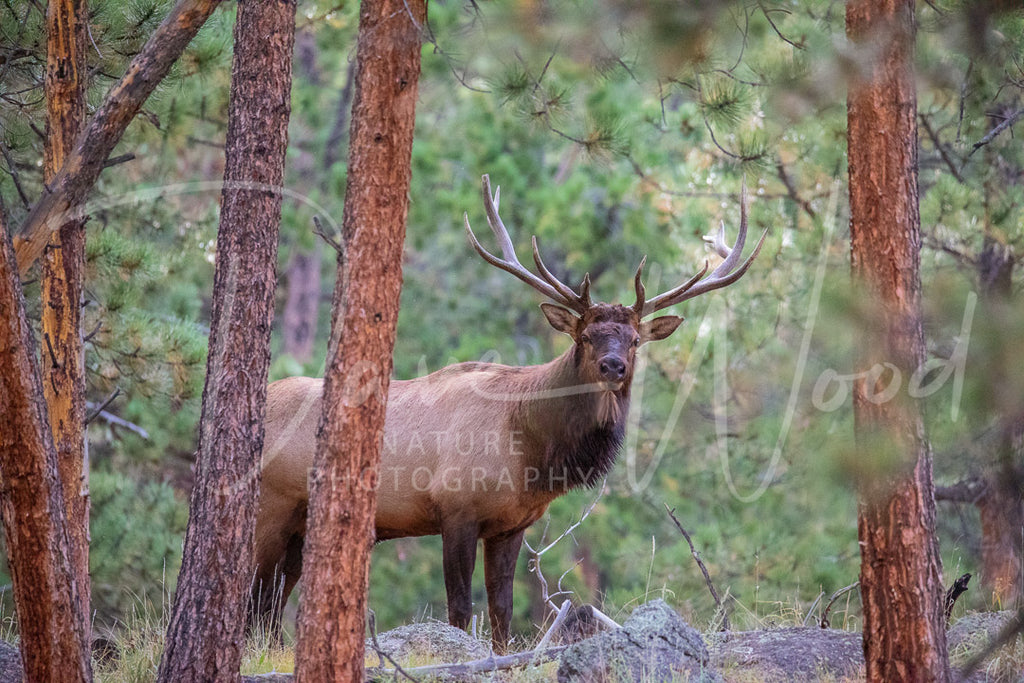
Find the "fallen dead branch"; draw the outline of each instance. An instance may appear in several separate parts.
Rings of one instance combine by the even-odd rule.
[[[443,677],[455,680],[464,680],[480,674],[524,666],[536,666],[555,659],[569,646],[563,645],[548,648],[549,642],[561,626],[570,610],[571,601],[565,600],[559,609],[556,617],[535,648],[531,650],[502,656],[495,656],[492,652],[488,657],[463,663],[432,665],[407,668],[402,668],[386,653],[382,651],[377,643],[375,632],[373,636],[374,649],[382,662],[385,658],[396,668],[388,669],[381,667],[367,670],[367,679],[372,680],[380,680],[387,677],[397,678],[399,674],[408,680],[415,681],[436,677]]]
[[[825,607],[819,624],[822,629],[830,628],[829,614],[832,606],[838,598],[852,590],[860,586],[859,580],[852,584],[839,589],[833,593]]]
[[[540,583],[542,600],[552,611],[561,612],[554,602],[556,598],[571,595],[572,591],[562,588],[562,580],[578,565],[573,565],[560,576],[557,582],[555,593],[550,593],[549,584],[541,569],[541,557],[553,548],[562,540],[573,533],[587,518],[594,509],[604,493],[605,481],[598,488],[598,494],[581,514],[580,518],[563,531],[559,536],[550,542],[545,544],[544,540],[547,533],[547,525],[542,533],[540,543],[543,547],[536,549],[525,539],[524,544],[529,554],[528,565],[529,571],[535,575]],[[619,624],[591,604],[591,609],[597,621],[610,629],[620,628]]]

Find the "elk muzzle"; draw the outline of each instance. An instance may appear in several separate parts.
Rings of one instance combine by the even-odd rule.
[[[618,356],[609,354],[600,359],[598,363],[598,369],[603,379],[607,381],[617,382],[622,380],[626,373],[626,363]]]

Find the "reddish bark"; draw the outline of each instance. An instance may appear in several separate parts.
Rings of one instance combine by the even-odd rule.
[[[71,559],[88,643],[90,618],[88,469],[85,430],[84,352],[80,324],[85,248],[84,226],[82,220],[71,220],[52,235],[43,260],[42,288],[43,386],[57,455],[71,546]],[[86,117],[86,34],[87,8],[85,0],[50,0],[47,13],[47,65],[44,85],[47,103],[47,123],[43,172],[45,184],[51,185],[72,148]]]
[[[398,315],[403,247],[411,171],[411,154],[420,63],[421,29],[427,13],[424,0],[364,0],[361,6],[347,189],[343,221],[345,259],[339,258],[323,402],[314,470],[311,474],[309,515],[303,565],[304,587],[298,622],[297,681],[350,681],[362,679],[369,555],[374,541],[375,494],[373,489],[382,441],[386,401]],[[362,376],[375,384],[366,401],[346,401],[346,379],[359,369],[373,368]]]
[[[276,265],[290,101],[292,57],[295,27],[296,0],[240,0],[236,21],[221,219],[218,233],[211,328],[194,482],[180,574],[158,679],[162,681],[238,681],[245,636],[245,608],[253,571],[254,535],[270,354],[270,338],[276,280]]]
[[[19,642],[26,681],[66,682],[91,680],[90,655],[78,586],[71,565],[70,546],[56,456],[49,425],[38,364],[35,357],[36,341],[25,315],[24,299],[13,250],[6,228],[0,220],[0,506],[19,628]]]
[[[852,0],[847,6],[847,35],[864,58],[861,69],[850,82],[848,94],[848,143],[852,272],[865,300],[861,366],[866,369],[880,363],[891,363],[907,378],[925,361],[919,266],[920,242],[917,184],[916,92],[914,83],[913,52],[916,31],[913,0]],[[887,460],[893,465],[878,469],[862,486],[858,522],[862,558],[861,589],[865,623],[863,632],[867,677],[871,681],[949,681],[942,599],[944,594],[936,536],[931,454],[918,404],[904,393],[886,401],[877,400],[890,378],[884,377],[873,385],[862,379],[854,387],[856,445],[863,458]]]

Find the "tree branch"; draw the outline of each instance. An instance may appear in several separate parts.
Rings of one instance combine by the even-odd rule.
[[[74,149],[50,188],[46,190],[33,207],[14,240],[19,272],[23,276],[42,253],[52,232],[81,212],[81,206],[95,183],[108,157],[131,121],[221,0],[179,0],[140,52],[131,62],[124,76],[109,92],[93,118],[78,139]]]
[[[776,163],[776,169],[778,177],[787,191],[789,198],[797,204],[812,220],[816,218],[816,213],[808,201],[800,196],[794,183],[782,161],[778,160]]]
[[[121,391],[119,387],[115,387],[114,391],[101,403],[94,408],[90,405],[86,406],[91,410],[94,410],[92,414],[86,417],[85,422],[86,425],[95,419],[99,414],[104,412],[107,407],[120,395]]]
[[[969,573],[965,573],[956,580],[948,590],[945,597],[945,616],[947,623],[950,620],[955,603],[959,596],[968,590],[968,584],[972,575]]]
[[[945,147],[941,142],[936,131],[932,125],[930,120],[926,114],[922,112],[919,116],[921,123],[933,145],[940,155],[940,156],[958,182],[964,184],[965,180]]]
[[[674,514],[674,509],[670,509],[665,503],[665,509],[672,520],[687,542],[691,550],[691,554],[697,563],[705,579],[706,584],[715,602],[717,610],[722,614],[722,626],[720,630],[726,632],[730,630],[728,615],[711,579],[708,571],[700,555],[696,550],[689,534],[681,524]]]
[[[936,501],[976,504],[986,495],[988,486],[984,479],[975,477],[960,481],[950,486],[936,486],[934,494]]]
[[[830,628],[829,614],[832,606],[838,598],[861,585],[859,580],[851,584],[838,590],[833,593],[825,607],[821,618],[819,624],[822,629]]]
[[[1016,123],[1024,114],[1024,109],[1020,109],[1009,116],[1001,123],[993,129],[980,140],[973,144],[971,151],[968,155],[968,159],[980,148],[990,143],[993,139]]]
[[[30,203],[20,181],[19,173],[6,145],[0,143],[0,151],[7,165],[9,173],[11,177],[18,195],[26,209],[30,208]]]

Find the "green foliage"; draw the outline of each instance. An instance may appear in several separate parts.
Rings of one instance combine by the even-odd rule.
[[[544,363],[567,346],[537,312],[538,295],[475,257],[464,236],[463,212],[484,244],[493,245],[480,200],[480,175],[501,186],[501,212],[521,257],[529,258],[529,236],[537,235],[546,263],[568,283],[591,273],[597,300],[632,302],[632,272],[646,253],[648,291],[663,290],[690,276],[711,255],[700,239],[724,221],[730,243],[737,231],[741,182],[749,188],[751,238],[770,229],[763,252],[746,277],[727,291],[679,307],[688,320],[672,339],[651,346],[626,449],[590,517],[542,559],[544,576],[614,614],[661,594],[699,625],[720,620],[689,549],[663,510],[667,503],[689,531],[739,627],[804,616],[817,596],[854,582],[858,569],[855,478],[877,474],[877,463],[854,444],[851,399],[824,408],[813,392],[827,372],[850,374],[867,302],[849,290],[845,203],[845,78],[852,63],[844,46],[842,6],[821,0],[792,3],[625,3],[614,0],[582,0],[570,3],[432,3],[420,85],[395,376],[408,379],[456,362],[486,357],[513,364]],[[107,412],[145,430],[147,437],[99,416],[91,424],[94,589],[100,621],[130,615],[132,594],[151,597],[174,579],[199,410],[230,72],[231,7],[219,10],[130,129],[120,150],[137,158],[106,171],[90,210],[86,320],[89,399],[94,408],[119,389]],[[972,37],[961,2],[933,2],[919,6],[920,189],[928,344],[933,359],[949,358],[962,327],[969,292],[977,289],[977,257],[989,243],[1021,250],[1024,152],[1009,131],[973,149],[1019,102],[1024,19],[1019,11],[987,17],[987,30]],[[314,215],[330,233],[340,225],[347,171],[338,107],[350,78],[359,3],[301,3],[279,272],[295,253],[318,253],[328,273],[336,255],[311,232]],[[924,401],[940,479],[948,482],[991,462],[975,435],[1018,406],[1024,384],[1015,343],[1024,330],[1011,302],[985,302],[973,319],[962,392],[946,381]],[[41,16],[33,4],[0,12],[0,34],[27,54],[0,66],[0,137],[29,200],[39,195]],[[445,617],[439,538],[392,541],[375,549],[370,601],[382,630],[422,616]],[[169,1],[90,2],[94,80],[89,99],[94,105],[168,8]],[[971,511],[942,507],[939,515],[946,566],[977,573],[978,544]],[[317,352],[306,362],[276,352],[271,377],[322,372],[332,284],[322,282]],[[522,557],[516,580],[514,629],[527,633],[536,619],[538,584]],[[558,499],[550,508],[549,540],[575,521],[597,494],[583,490]],[[0,196],[14,227],[26,211],[11,173],[0,173]],[[477,567],[474,606],[486,623],[481,567]],[[986,598],[974,590],[965,598],[984,608]],[[539,523],[527,537],[537,547],[543,531]],[[855,598],[844,623],[858,625]]]
[[[90,525],[91,541],[91,575],[94,604],[103,607],[96,616],[101,623],[109,623],[111,619],[129,614],[138,601],[158,601],[164,593],[172,594],[180,558],[180,549],[188,513],[181,494],[166,482],[141,481],[133,477],[98,469],[93,472],[90,483],[93,512]]]

